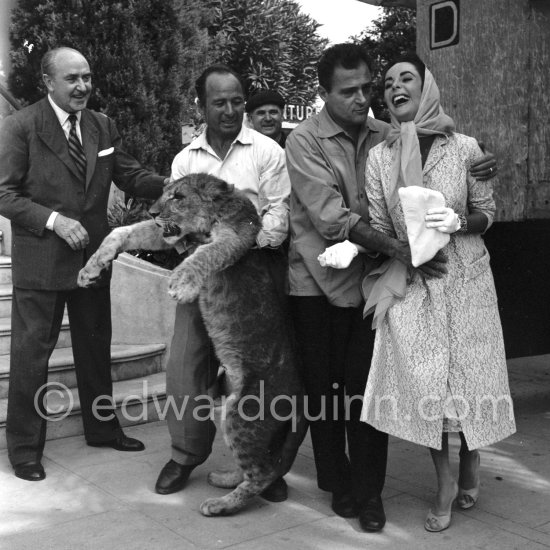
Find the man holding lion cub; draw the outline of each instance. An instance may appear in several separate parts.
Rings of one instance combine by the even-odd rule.
[[[281,246],[288,233],[288,220],[290,185],[286,170],[284,152],[273,140],[244,126],[243,119],[245,103],[243,87],[239,76],[227,66],[217,64],[206,68],[197,80],[196,86],[199,104],[207,124],[205,131],[175,157],[172,166],[172,181],[192,173],[208,173],[233,184],[251,200],[261,218],[261,228],[256,238],[256,246],[263,255],[280,294],[284,294],[285,260]],[[181,490],[195,467],[205,461],[210,454],[215,433],[215,426],[210,420],[198,419],[193,407],[186,407],[181,419],[175,416],[185,397],[191,402],[206,395],[216,380],[218,364],[200,312],[197,300],[190,303],[178,303],[171,352],[167,367],[167,394],[173,398],[176,407],[169,409],[167,421],[172,441],[172,458],[161,471],[155,488],[158,493],[168,494]],[[263,496],[277,501],[286,499],[286,484],[282,478]]]

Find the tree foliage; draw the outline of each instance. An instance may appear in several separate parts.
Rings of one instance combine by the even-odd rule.
[[[374,92],[371,106],[376,117],[389,121],[389,114],[383,100],[383,71],[388,63],[397,56],[408,51],[416,51],[416,15],[414,10],[399,8],[384,8],[383,15],[372,23],[372,27],[366,30],[352,40],[365,46],[368,51],[373,62],[373,70]]]
[[[25,103],[32,103],[44,95],[40,72],[40,59],[49,48],[63,45],[77,48],[88,60],[92,69],[94,90],[89,106],[114,118],[123,138],[126,149],[144,164],[163,173],[168,173],[173,156],[181,147],[181,124],[194,116],[194,79],[209,59],[207,29],[210,13],[200,0],[20,0],[13,12],[10,30],[12,71],[9,76],[9,87],[13,94]]]
[[[212,39],[212,57],[229,65],[242,75],[249,93],[262,89],[277,89],[291,102],[312,102],[316,95],[316,64],[328,41],[318,36],[316,32],[319,25],[307,15],[300,12],[300,6],[291,0],[214,0],[211,4],[214,10],[214,20],[210,28]]]
[[[104,112],[115,120],[127,150],[145,165],[162,173],[168,173],[172,159],[181,147],[181,125],[191,121],[198,123],[194,84],[199,73],[211,62],[225,62],[243,75],[249,91],[276,87],[291,101],[313,101],[316,93],[316,63],[327,42],[316,34],[317,23],[308,16],[301,13],[298,4],[290,0],[20,0],[12,13],[10,31],[12,68],[8,80],[10,92],[24,104],[34,103],[45,94],[40,73],[40,60],[48,49],[63,45],[75,48],[82,52],[90,64],[94,89],[88,107]]]

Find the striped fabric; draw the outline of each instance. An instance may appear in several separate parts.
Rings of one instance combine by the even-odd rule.
[[[76,115],[72,114],[68,118],[71,125],[68,142],[69,148],[69,152],[83,180],[85,180],[86,170],[86,157],[82,146],[78,138],[76,131],[76,123],[77,119]]]

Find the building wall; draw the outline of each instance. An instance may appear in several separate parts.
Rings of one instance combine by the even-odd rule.
[[[443,0],[418,0],[417,15],[417,50],[434,74],[440,88],[443,107],[455,120],[459,131],[482,140],[497,157],[499,165],[499,176],[494,185],[497,205],[497,221],[484,237],[489,252],[497,291],[507,357],[536,355],[550,353],[550,286],[546,283],[550,269],[550,256],[547,252],[550,244],[550,2],[546,0],[459,0],[458,43],[432,50],[430,16],[432,5],[443,6]]]
[[[459,39],[458,44],[431,50],[430,13],[432,5],[441,4],[441,0],[418,0],[417,19],[417,50],[434,74],[440,88],[444,108],[456,121],[458,131],[479,138],[498,157],[500,173],[495,190],[497,205],[497,221],[517,221],[550,217],[550,132],[548,125],[550,114],[550,3],[544,0],[459,0]]]
[[[526,196],[526,213],[528,218],[550,218],[550,2],[547,0],[531,1],[531,7],[529,34],[529,50],[531,54],[529,70],[530,99],[529,112],[529,144],[528,155],[529,179]]]

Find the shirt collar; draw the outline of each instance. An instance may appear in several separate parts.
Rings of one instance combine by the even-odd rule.
[[[70,114],[62,109],[54,102],[48,93],[48,99],[58,119],[61,126],[63,127],[67,121]],[[77,118],[77,122],[80,123],[82,113],[78,110],[75,114]]]
[[[238,142],[244,145],[253,145],[253,137],[252,133],[254,131],[243,124],[239,133],[236,137],[232,143],[232,145],[237,142]],[[193,140],[189,146],[190,149],[196,149],[211,150],[211,146],[209,144],[207,140],[207,125],[201,134],[194,140]]]
[[[345,132],[345,130],[335,122],[330,115],[325,105],[319,114],[319,137],[324,138],[329,138]],[[360,135],[367,132],[374,132],[378,134],[379,130],[374,119],[368,116],[366,122],[361,129]]]

